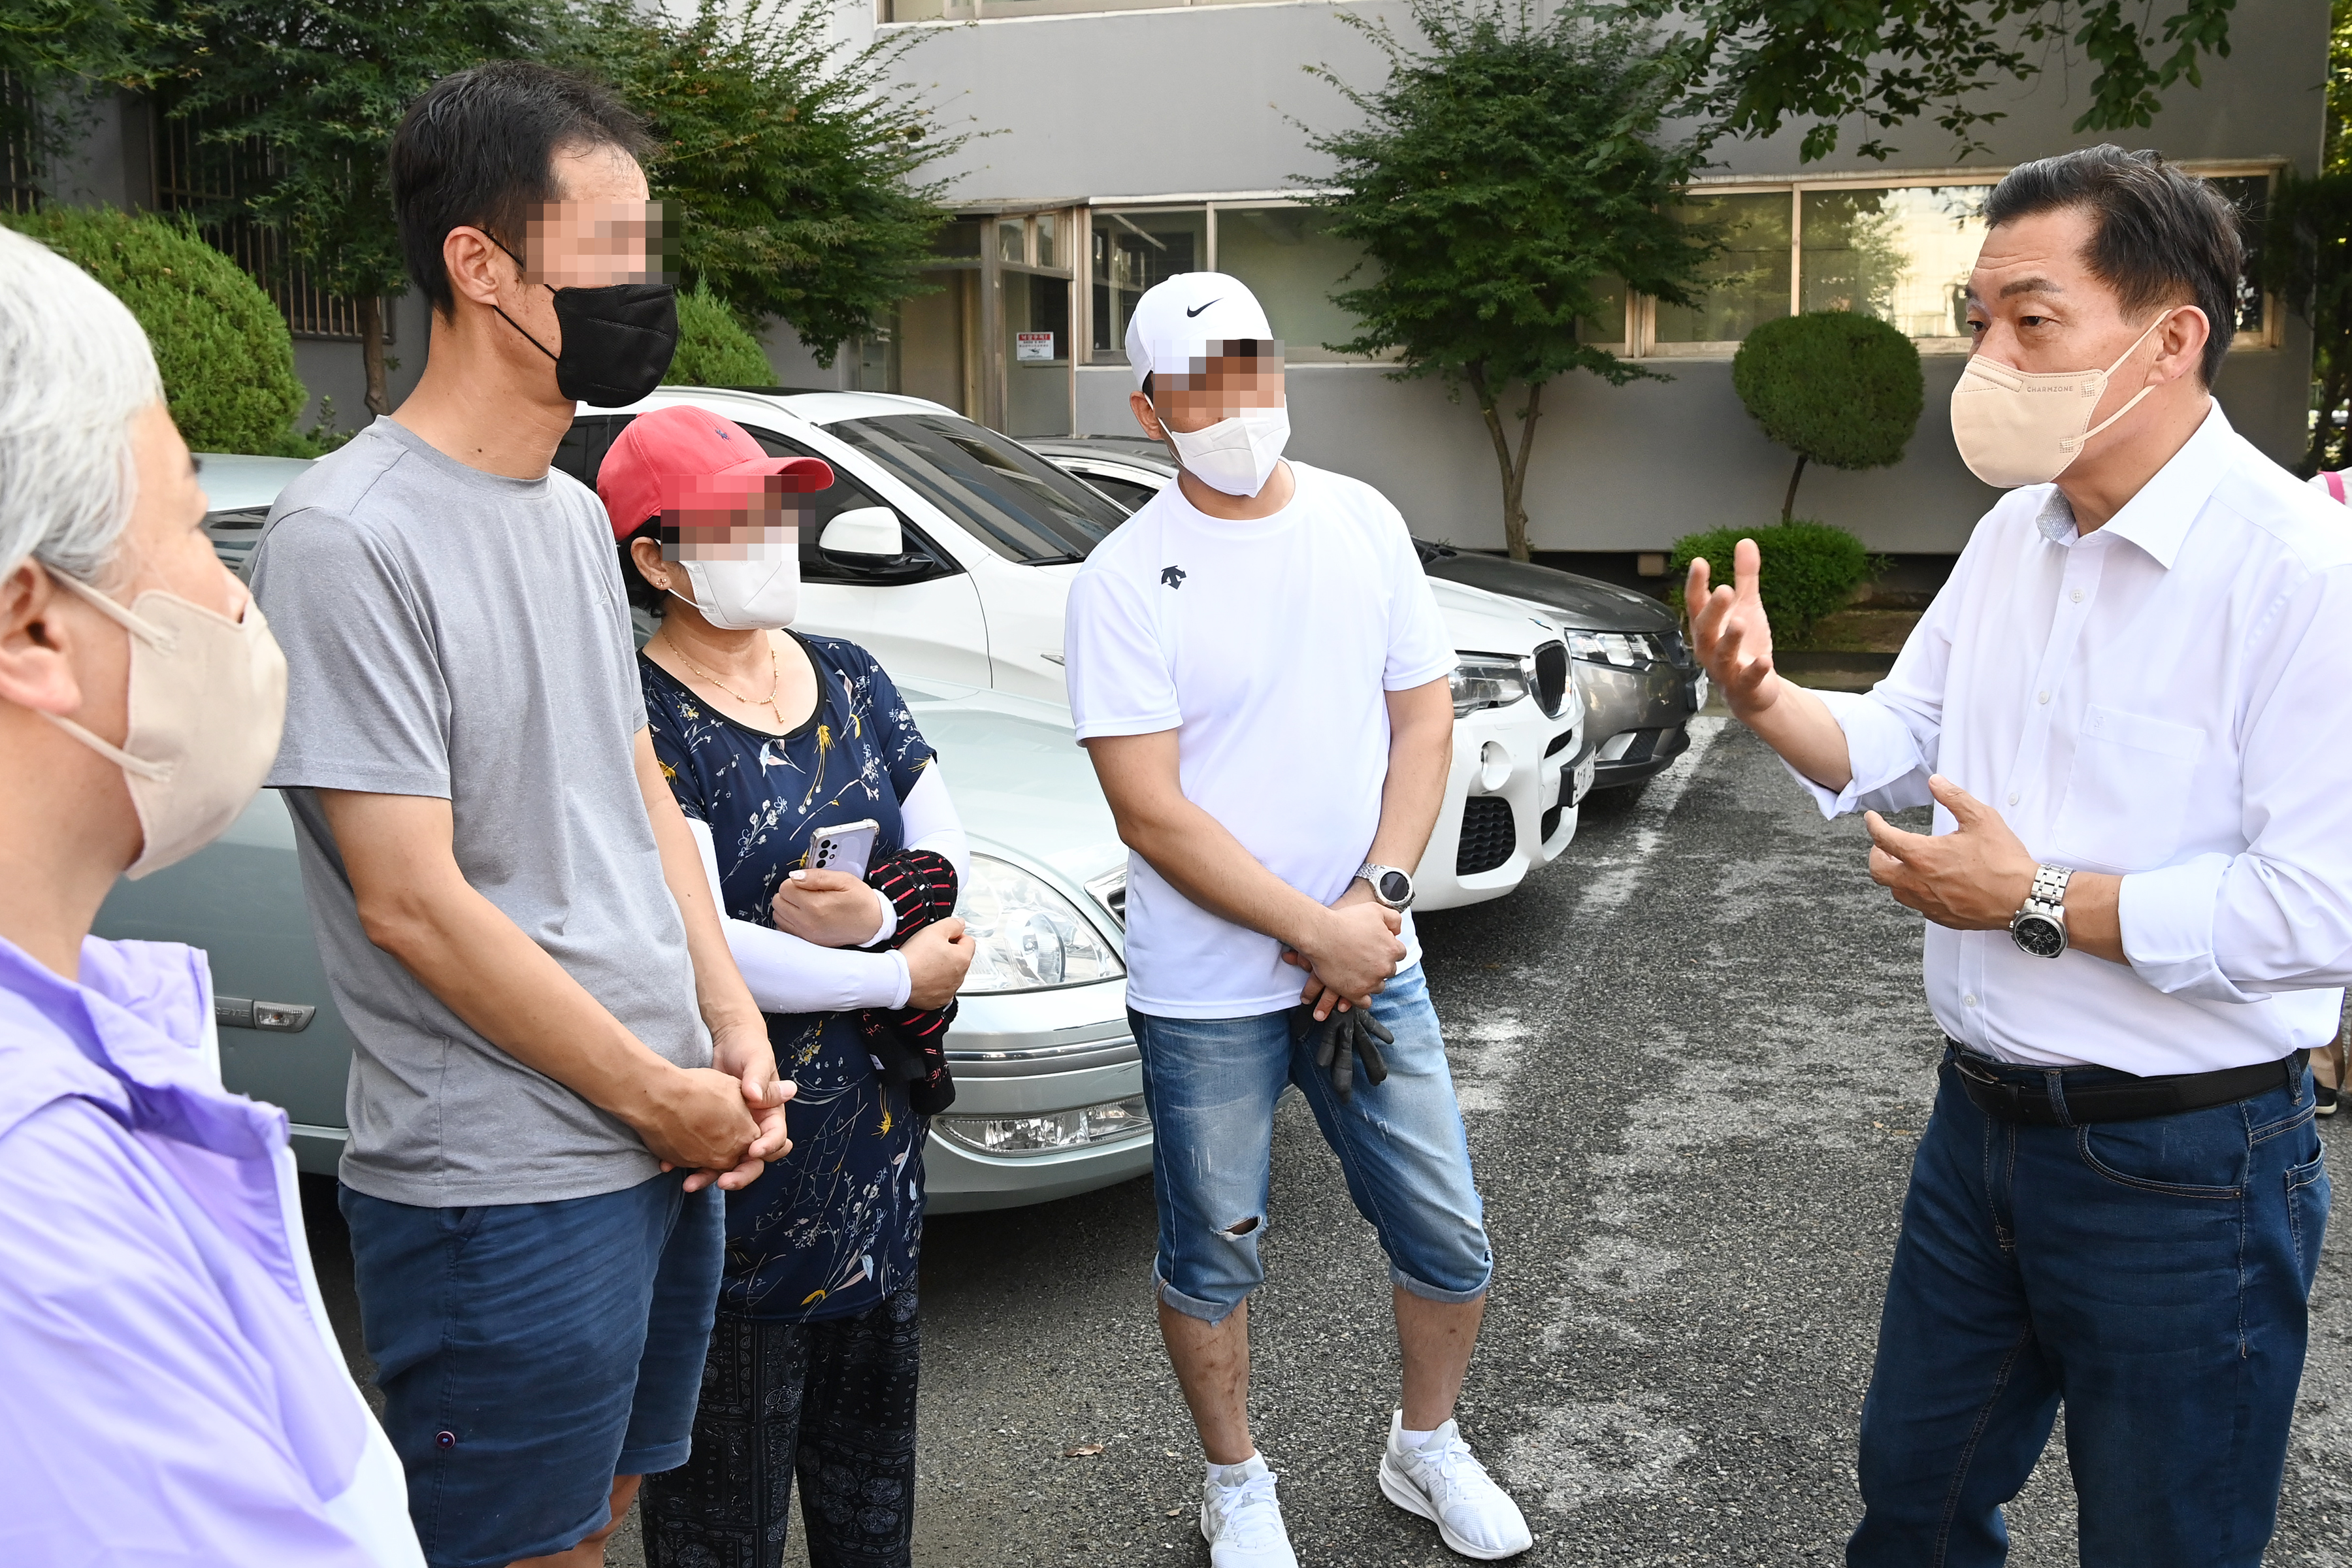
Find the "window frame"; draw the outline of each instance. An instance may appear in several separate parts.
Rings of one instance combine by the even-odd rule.
[[[1804,281],[1803,253],[1803,196],[1808,192],[1998,184],[2010,170],[1962,166],[1788,178],[1734,175],[1702,176],[1685,188],[1692,195],[1787,194],[1790,201],[1790,315],[1801,313]],[[1636,293],[1639,310],[1629,309],[1629,321],[1635,322],[1633,342],[1615,351],[1633,360],[1727,361],[1736,353],[1741,339],[1659,345],[1655,337],[1655,299]],[[2179,168],[2204,178],[2259,177],[2266,179],[2273,195],[2287,160],[2265,159],[2180,161]],[[2274,350],[2284,342],[2282,313],[2276,295],[2264,291],[2262,331],[2236,333],[2232,352]],[[1923,357],[1964,356],[1969,349],[1969,338],[1912,338]]]

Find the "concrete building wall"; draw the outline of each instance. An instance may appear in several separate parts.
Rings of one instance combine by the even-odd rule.
[[[1382,57],[1342,14],[1411,31],[1405,7],[1370,0],[1244,4],[924,26],[908,70],[954,122],[1001,133],[974,140],[949,169],[959,202],[1196,196],[1280,190],[1328,177],[1307,140],[1349,112],[1337,90],[1305,68],[1320,64],[1361,85],[1380,80]],[[1551,387],[1528,494],[1535,547],[1564,551],[1656,550],[1695,528],[1776,515],[1792,458],[1763,438],[1731,393],[1727,360],[1650,362],[1675,380],[1613,388],[1584,376]],[[1393,384],[1375,366],[1292,366],[1294,452],[1379,484],[1425,530],[1473,547],[1501,544],[1499,475],[1477,415],[1432,383]],[[2307,173],[2315,167],[2323,127],[2326,0],[2269,0],[2234,12],[2231,57],[2206,64],[2203,89],[2176,87],[2153,127],[2119,139],[2188,161],[2283,160]],[[1895,468],[1853,474],[1809,469],[1799,510],[1853,529],[1874,549],[1893,552],[1956,552],[1994,495],[1959,465],[1943,410],[1961,361],[1927,355],[1927,408],[1906,460]],[[2303,447],[2310,350],[2307,331],[2289,316],[2279,345],[2233,353],[2216,389],[2233,423],[2272,456],[2290,461]],[[1985,132],[1992,152],[1969,164],[1995,168],[2104,140],[2068,129],[2085,105],[2088,70],[2054,56],[2042,77],[1982,95],[2006,117]],[[1721,145],[1715,174],[1760,178],[1913,172],[1952,165],[1949,139],[1926,122],[1893,133],[1898,154],[1881,165],[1844,152],[1813,166],[1798,163],[1799,127],[1765,141]],[[1080,431],[1131,433],[1124,366],[1087,365],[1077,371]]]

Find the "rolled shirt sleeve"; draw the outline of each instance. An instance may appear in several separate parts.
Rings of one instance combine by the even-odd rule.
[[[2352,565],[2336,565],[2305,578],[2274,611],[2276,628],[2259,628],[2252,650],[2264,667],[2251,674],[2240,773],[2243,848],[2233,854],[2211,851],[2122,879],[2119,910],[2124,947],[2135,973],[2160,992],[2218,1003],[2258,1004],[2273,994],[2343,986],[2352,975]]]

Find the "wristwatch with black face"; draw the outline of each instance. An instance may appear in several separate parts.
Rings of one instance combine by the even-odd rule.
[[[1391,910],[1402,911],[1409,908],[1414,898],[1413,881],[1409,873],[1400,868],[1365,862],[1354,875],[1369,882],[1376,901]]]
[[[2070,868],[2039,865],[2029,894],[2009,927],[2011,937],[2020,950],[2032,956],[2053,959],[2067,951],[2068,940],[2063,900],[2072,872]]]

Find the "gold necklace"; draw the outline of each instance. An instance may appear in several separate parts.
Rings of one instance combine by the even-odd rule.
[[[781,727],[784,721],[774,698],[781,682],[781,670],[772,639],[769,643],[772,668],[771,692],[763,699],[754,700],[735,692],[716,677],[695,663],[667,634],[666,626],[662,634],[663,639],[690,670],[735,701],[745,706],[768,706]]]

